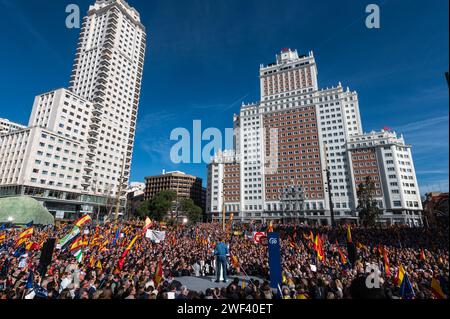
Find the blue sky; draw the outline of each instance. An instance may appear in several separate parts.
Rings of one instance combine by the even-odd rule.
[[[232,113],[237,113],[242,102],[256,102],[259,97],[258,65],[273,62],[276,53],[283,47],[297,48],[301,54],[314,50],[319,72],[319,86],[324,87],[341,84],[358,91],[364,130],[368,131],[388,126],[403,134],[407,143],[412,144],[416,169],[422,193],[434,190],[448,190],[449,124],[448,104],[449,92],[443,73],[448,70],[448,0],[416,1],[383,0],[378,1],[346,0],[338,1],[298,0],[128,0],[140,12],[148,34],[148,44],[132,174],[132,181],[143,181],[145,176],[159,173],[163,170],[182,170],[204,178],[206,174],[205,164],[177,165],[171,163],[169,153],[173,143],[169,139],[172,128],[183,127],[192,130],[192,120],[202,120],[202,128],[215,127],[222,129],[232,126]],[[0,10],[4,13],[0,22],[0,38],[2,45],[0,52],[0,117],[27,124],[34,96],[40,93],[68,85],[79,30],[65,28],[66,6],[71,3],[79,4],[82,14],[86,13],[91,0],[0,0]],[[376,2],[381,7],[381,29],[371,31],[365,27],[365,5]]]

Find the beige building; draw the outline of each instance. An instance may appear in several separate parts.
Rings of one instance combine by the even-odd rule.
[[[160,175],[146,177],[146,185],[144,195],[144,200],[150,200],[157,194],[163,191],[174,191],[177,193],[178,199],[182,199],[189,198],[193,200],[195,204],[203,209],[205,204],[204,201],[205,196],[201,195],[204,191],[202,185],[202,179],[192,175],[177,171],[173,172],[164,172]]]

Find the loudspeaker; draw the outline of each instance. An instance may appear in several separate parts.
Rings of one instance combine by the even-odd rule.
[[[49,238],[44,244],[42,249],[41,250],[41,254],[39,264],[39,266],[42,270],[42,268],[46,268],[51,262],[54,249],[55,248],[56,240],[55,238]]]
[[[355,265],[357,258],[357,253],[355,245],[352,243],[347,243],[347,248],[348,256],[349,260],[353,267]]]

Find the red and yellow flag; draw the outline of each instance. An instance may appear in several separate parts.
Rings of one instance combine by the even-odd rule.
[[[273,221],[270,221],[269,223],[267,232],[270,233],[274,231],[273,228]]]
[[[17,241],[24,238],[28,238],[32,236],[34,231],[34,228],[32,227],[30,227],[24,230],[24,231],[20,233],[17,239]]]
[[[237,256],[233,255],[231,258],[231,262],[232,264],[235,268],[239,268],[239,262]]]
[[[435,278],[433,278],[431,284],[431,290],[434,296],[438,299],[447,299],[447,297],[443,291],[439,280]]]
[[[158,263],[157,269],[156,270],[154,279],[155,287],[155,288],[159,287],[160,284],[163,278],[163,270],[162,261],[161,259]]]
[[[97,262],[96,268],[102,270],[103,270],[102,265],[99,259]]]
[[[336,246],[337,246],[340,257],[340,258],[342,265],[346,265],[348,261],[347,258],[340,248],[338,241],[336,239]]]
[[[131,250],[135,244],[138,238],[139,238],[139,234],[137,234],[129,244],[125,250],[124,252],[123,252],[118,264],[120,270],[122,270],[125,262],[125,259],[128,254]]]
[[[95,262],[94,255],[92,254],[89,261],[89,268],[92,268],[90,269],[94,268]]]
[[[6,233],[0,233],[0,244],[2,244],[6,239]]]
[[[152,226],[152,222],[150,218],[148,216],[145,221],[145,224],[143,230],[144,235],[151,226]]]
[[[404,265],[400,265],[398,269],[397,274],[394,280],[394,283],[398,286],[396,287],[400,287],[403,281],[404,276],[406,272],[403,266]]]
[[[385,273],[387,277],[390,277],[391,275],[390,265],[389,260],[388,253],[386,247],[384,247],[383,252],[384,263]]]
[[[39,244],[35,242],[31,242],[31,240],[28,244],[27,242],[26,249],[28,251],[34,250],[39,250]]]
[[[352,242],[351,226],[350,225],[347,225],[347,241],[348,243],[352,243]]]
[[[81,227],[87,223],[92,221],[92,218],[88,215],[86,215],[82,217],[75,222],[75,226],[80,227]]]
[[[420,256],[420,260],[425,261],[426,261],[426,258],[425,253],[423,247],[421,250]]]
[[[27,242],[29,238],[31,238],[34,232],[34,231],[33,227],[29,227],[19,234],[15,244],[15,247],[19,247],[23,244]]]
[[[317,256],[320,261],[322,261],[326,258],[325,257],[323,249],[323,245],[322,240],[320,234],[317,234],[316,237],[314,244],[315,249],[317,253]]]
[[[73,252],[78,250],[83,247],[83,241],[81,237],[79,237],[71,244],[70,249],[70,251]]]

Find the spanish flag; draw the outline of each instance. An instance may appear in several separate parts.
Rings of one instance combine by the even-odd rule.
[[[433,278],[431,284],[431,290],[434,296],[438,299],[447,299],[447,297],[443,291],[439,280],[435,278]]]
[[[352,243],[352,240],[351,227],[349,224],[347,227],[347,243]]]
[[[239,268],[239,262],[237,256],[233,255],[231,258],[231,262],[232,264],[235,268]]]
[[[29,242],[28,244],[27,242],[26,249],[28,251],[35,250],[33,251],[39,250],[39,244],[35,242]]]
[[[403,266],[401,265],[400,265],[396,276],[394,280],[394,283],[398,286],[396,287],[400,287],[403,281],[404,277],[404,276],[406,272]]]
[[[21,233],[20,233],[17,239],[18,242],[19,240],[24,238],[28,238],[32,236],[34,231],[33,227],[30,227],[26,229]]]
[[[29,238],[32,237],[34,231],[32,226],[29,228],[28,228],[21,233],[19,235],[16,241],[15,247],[17,248],[19,247],[28,241]]]
[[[289,244],[291,248],[295,249],[296,248],[296,244],[292,238],[288,238],[290,239],[290,243]]]
[[[105,249],[108,245],[109,244],[109,240],[107,239],[106,238],[100,246],[99,249],[101,251],[105,250]]]
[[[99,259],[97,262],[96,268],[102,270],[103,270],[102,265]]]
[[[151,226],[152,226],[152,222],[150,218],[148,216],[145,221],[145,224],[143,230],[144,235]]]
[[[336,239],[336,246],[337,246],[341,261],[342,265],[345,266],[348,262],[347,258],[340,248],[338,241]]]
[[[163,276],[163,270],[162,261],[160,260],[157,267],[154,278],[155,288],[159,287],[160,283],[162,282]]]
[[[324,255],[322,239],[321,238],[319,233],[316,237],[314,244],[315,249],[317,253],[317,256],[320,261],[322,261],[325,259],[325,255]]]
[[[118,264],[119,265],[119,269],[122,271],[125,260],[126,257],[133,247],[135,243],[139,237],[139,235],[136,235],[133,239],[129,244],[125,250],[124,252],[123,252]]]
[[[384,263],[385,273],[387,277],[390,277],[391,275],[389,259],[386,247],[384,247],[384,255],[383,253]]]
[[[273,221],[270,221],[269,223],[267,232],[270,233],[274,231],[273,228]]]
[[[424,254],[424,250],[422,247],[420,255],[420,260],[425,261],[426,261],[425,252]]]
[[[73,252],[79,250],[83,247],[83,241],[81,237],[79,237],[71,244],[70,249],[70,251]]]
[[[92,254],[89,261],[89,268],[93,269],[95,264],[95,262],[94,255]]]
[[[84,226],[83,225],[92,221],[92,218],[88,215],[86,215],[82,217],[75,222],[75,226],[80,227]]]
[[[0,233],[0,244],[2,244],[6,239],[6,233]]]

